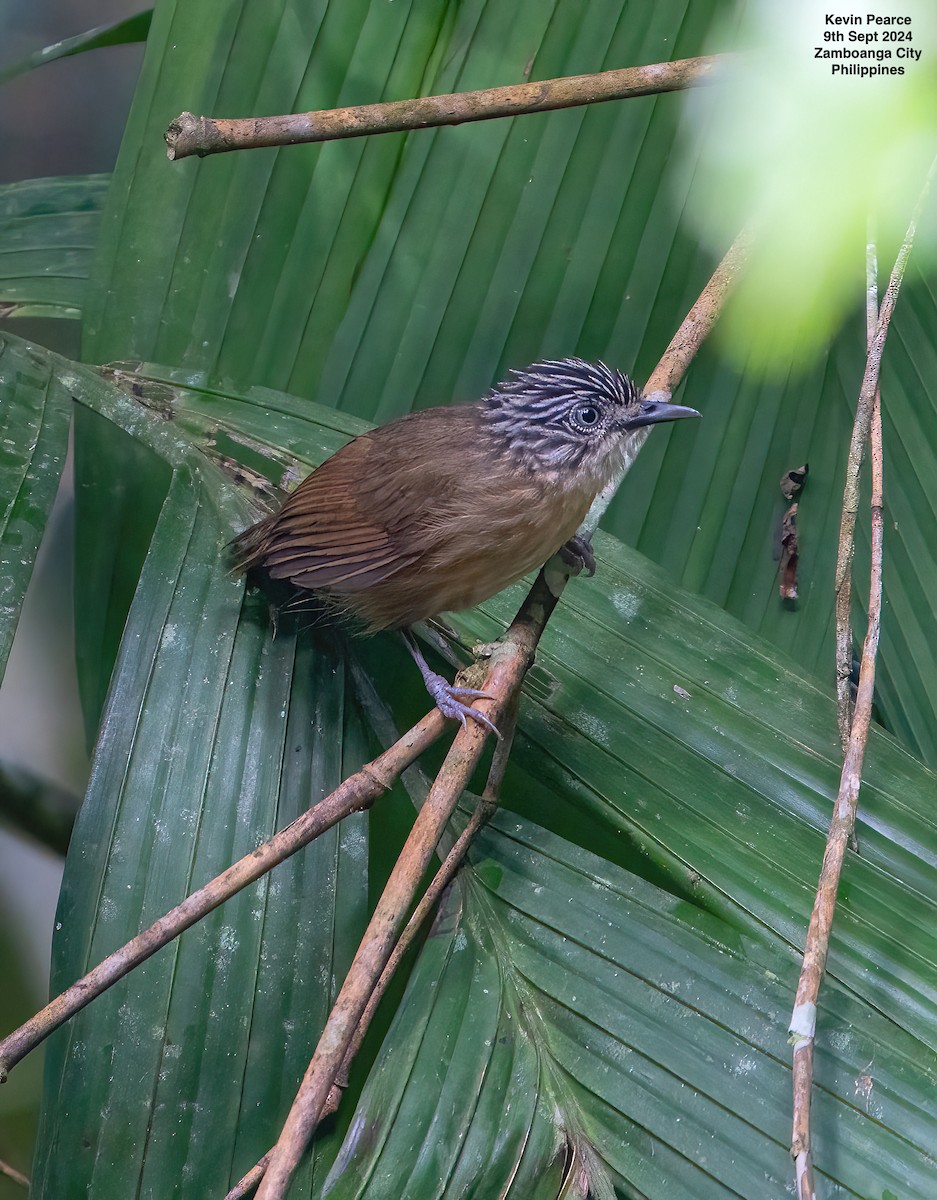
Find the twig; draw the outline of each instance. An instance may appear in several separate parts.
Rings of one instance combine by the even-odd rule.
[[[723,56],[716,55],[473,91],[296,114],[240,119],[213,118],[184,112],[170,124],[165,135],[169,160],[254,148],[307,143],[458,124],[585,105],[631,97],[675,91],[709,82]]]
[[[223,1200],[244,1200],[255,1191],[263,1177],[269,1163],[272,1151],[267,1151],[261,1158],[235,1185],[225,1196]]]
[[[368,809],[393,782],[399,774],[442,734],[447,723],[436,708],[392,746],[343,782],[339,787],[266,842],[228,868],[103,961],[0,1043],[0,1082],[5,1081],[11,1068],[53,1031],[118,980],[219,905],[350,814]]]
[[[400,963],[442,894],[454,878],[479,830],[486,824],[498,805],[501,785],[516,727],[518,693],[514,692],[511,712],[503,715],[499,727],[503,738],[496,745],[485,789],[462,833],[455,839],[444,860],[406,925],[373,991],[353,1037],[323,1111],[323,1116],[336,1111],[341,1098],[341,1089],[347,1087],[350,1068],[360,1048],[378,1006]]]
[[[810,1133],[810,1114],[817,1001],[829,951],[829,941],[845,850],[854,828],[863,761],[871,717],[882,598],[882,462],[880,415],[875,423],[872,451],[872,553],[867,630],[864,643],[858,688],[837,798],[831,821],[804,949],[804,958],[789,1029],[793,1046],[793,1101],[792,1144],[798,1200],[815,1200]],[[877,397],[882,351],[919,218],[937,163],[935,158],[895,262],[870,341],[850,447],[845,489],[836,582],[837,612],[842,592],[848,587],[858,496],[858,476],[865,439],[869,434]]]
[[[853,710],[850,684],[853,666],[853,647],[851,613],[851,574],[849,569],[854,551],[854,518],[848,530],[841,529],[837,568],[837,584],[835,600],[835,672],[838,725],[843,754],[847,751],[852,721]],[[871,352],[879,316],[877,251],[872,222],[870,217],[866,247],[866,318],[867,354]],[[851,444],[848,471],[857,475],[867,435],[863,435],[859,461],[853,464]],[[880,398],[877,389],[872,409]],[[860,415],[857,410],[856,422]]]
[[[12,1181],[28,1190],[30,1187],[30,1181],[28,1177],[1,1159],[0,1160],[0,1174],[12,1180]]]
[[[869,338],[868,357],[849,448],[835,580],[836,638],[836,688],[841,739],[846,747],[850,728],[847,716],[850,710],[849,681],[852,659],[852,643],[850,627],[851,585],[850,571],[854,549],[854,530],[859,501],[859,473],[869,432],[883,344],[918,222],[937,164],[937,159],[930,168],[891,274],[873,334]],[[876,383],[870,384],[869,377],[873,369]]]

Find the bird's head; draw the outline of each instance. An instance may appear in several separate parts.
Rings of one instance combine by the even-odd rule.
[[[561,477],[586,473],[596,481],[596,491],[617,474],[628,457],[628,447],[636,430],[645,426],[700,414],[696,410],[645,398],[639,387],[621,372],[603,364],[572,358],[537,362],[521,370],[511,370],[509,378],[494,386],[482,401],[483,418],[504,447],[525,470],[551,470]]]

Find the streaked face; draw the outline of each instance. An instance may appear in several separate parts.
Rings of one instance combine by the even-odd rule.
[[[585,472],[602,482],[612,477],[620,466],[626,442],[633,430],[645,425],[698,414],[689,409],[644,400],[640,390],[626,375],[599,362],[590,363],[576,359],[538,362],[522,370],[512,370],[510,378],[495,386],[485,398],[486,414],[494,431],[503,437],[507,449],[525,469]]]

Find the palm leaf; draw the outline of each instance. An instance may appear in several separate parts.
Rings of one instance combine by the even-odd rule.
[[[677,162],[675,97],[446,130],[169,165],[160,134],[181,108],[228,115],[328,107],[695,54],[702,49],[710,8],[671,0],[636,13],[617,0],[592,7],[435,0],[432,7],[215,4],[162,2],[156,9],[143,74],[108,200],[89,297],[65,295],[86,313],[84,355],[95,361],[148,357],[177,365],[107,379],[11,342],[18,440],[49,395],[78,397],[79,643],[85,718],[98,739],[93,780],[70,853],[56,942],[55,984],[63,984],[357,766],[374,746],[335,646],[308,634],[271,639],[262,605],[224,572],[224,545],[251,510],[224,467],[228,457],[280,484],[294,461],[317,462],[367,419],[480,392],[506,368],[545,353],[604,356],[645,376],[711,269],[682,213],[695,202],[693,170]],[[392,1033],[374,1032],[336,1128],[326,1128],[293,1194],[436,1195],[514,1178],[515,1194],[678,1195],[783,1195],[787,1071],[783,1013],[837,780],[838,745],[825,671],[830,622],[825,576],[833,552],[842,443],[862,356],[857,322],[809,379],[759,386],[703,355],[684,390],[707,415],[700,432],[655,433],[608,521],[673,575],[610,539],[599,540],[600,578],[571,585],[529,678],[521,732],[502,800],[513,817],[489,834],[426,945]],[[218,1194],[272,1142],[400,832],[401,797],[235,899],[83,1013],[52,1041],[36,1172],[36,1195]],[[850,858],[832,954],[817,1164],[840,1194],[927,1194],[925,1114],[934,1074],[933,775],[881,733],[870,746],[860,859]],[[934,754],[930,641],[932,407],[926,382],[934,299],[923,278],[907,303],[885,393],[894,397],[895,573],[886,586],[898,620],[884,634],[880,709],[917,754]],[[771,551],[778,476],[807,459],[800,610],[778,608]],[[355,652],[405,724],[421,702],[392,647],[375,642]],[[517,605],[519,588],[456,622],[465,641],[496,635]],[[48,497],[59,467],[54,455],[34,485]],[[104,515],[121,528],[101,539]]]
[[[545,355],[603,357],[645,376],[713,267],[696,242],[691,214],[702,201],[691,162],[677,154],[680,100],[670,96],[466,127],[170,164],[162,157],[161,133],[181,108],[227,115],[323,108],[692,55],[704,50],[711,8],[673,0],[638,15],[614,0],[582,10],[570,2],[514,7],[440,1],[431,8],[366,5],[341,24],[322,10],[241,6],[239,20],[214,20],[208,6],[162,7],[116,176],[85,341],[85,356],[98,360],[136,356],[183,364],[213,380],[287,388],[376,421],[425,404],[478,395],[506,369]],[[707,414],[699,435],[682,428],[656,437],[606,518],[606,527],[773,640],[824,683],[831,678],[832,627],[828,600],[850,414],[861,376],[863,323],[858,315],[809,373],[770,384],[743,378],[705,352],[686,383],[684,400]],[[930,576],[937,573],[926,484],[932,464],[934,402],[926,381],[934,296],[923,279],[899,311],[896,336],[914,352],[890,351],[885,367],[886,439],[899,456],[887,495],[898,516],[891,600],[902,626],[884,624],[878,699],[882,719],[916,753],[937,764]],[[800,602],[794,611],[778,597],[775,550],[781,513],[778,478],[807,460],[812,474],[801,508]]]

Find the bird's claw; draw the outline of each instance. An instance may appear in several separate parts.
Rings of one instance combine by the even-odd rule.
[[[449,696],[454,697],[477,698],[493,699],[497,698],[492,694],[482,690],[446,684],[444,679],[443,681]]]
[[[462,703],[458,697],[494,699],[492,694],[476,689],[452,685],[442,676],[434,673],[425,678],[427,690],[442,714],[447,718],[459,720],[464,729],[466,725],[466,719],[470,717],[490,730],[500,739],[501,735],[495,724],[483,713],[469,705]]]
[[[566,565],[570,567],[575,575],[585,570],[588,577],[594,576],[596,568],[596,562],[590,540],[580,535],[575,535],[566,542],[558,551],[560,557]]]

